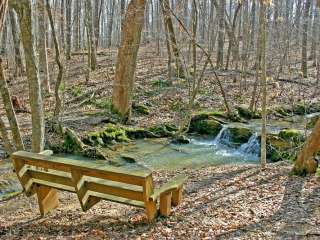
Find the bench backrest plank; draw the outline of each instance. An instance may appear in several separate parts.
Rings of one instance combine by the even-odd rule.
[[[12,160],[20,164],[18,166],[26,164],[32,166],[41,167],[47,169],[52,169],[65,172],[71,172],[72,170],[76,170],[81,171],[82,175],[100,178],[103,179],[126,183],[136,185],[143,186],[148,176],[151,176],[151,171],[145,170],[130,170],[109,166],[93,163],[89,163],[84,161],[68,159],[61,158],[31,153],[23,151],[19,151],[12,155]]]
[[[14,153],[11,157],[15,165],[20,167],[16,169],[19,179],[29,195],[35,192],[33,183],[64,190],[76,192],[83,210],[87,210],[99,200],[94,197],[88,195],[88,191],[95,192],[108,195],[112,195],[118,197],[143,203],[147,206],[149,201],[149,197],[153,192],[153,183],[151,171],[147,170],[138,171],[109,166],[77,160],[67,159],[22,151]]]

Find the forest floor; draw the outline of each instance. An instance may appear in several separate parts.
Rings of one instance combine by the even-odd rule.
[[[60,207],[41,219],[38,211],[36,197],[28,198],[22,195],[0,203],[0,239],[11,239],[320,239],[320,186],[315,177],[289,177],[290,164],[283,162],[275,164],[270,164],[265,171],[261,171],[257,165],[229,165],[196,169],[186,169],[178,171],[160,172],[154,173],[157,184],[164,181],[172,176],[182,172],[188,175],[188,180],[185,186],[183,203],[174,209],[171,216],[167,218],[159,217],[152,223],[147,225],[144,210],[105,201],[99,203],[89,211],[82,212],[76,195],[69,193],[60,193]]]

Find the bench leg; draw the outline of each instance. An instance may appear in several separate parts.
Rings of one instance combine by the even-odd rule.
[[[180,204],[182,200],[182,195],[183,189],[182,187],[172,193],[172,205],[175,206],[179,205]]]
[[[39,186],[36,191],[37,191],[38,202],[41,215],[43,216],[51,210],[57,207],[59,203],[59,199],[57,190],[49,187],[43,186]]]
[[[169,216],[171,211],[171,199],[172,195],[171,192],[169,193],[167,193],[160,195],[160,214],[163,216]]]
[[[150,222],[156,217],[157,213],[156,201],[149,201],[145,203],[146,212],[149,223]]]

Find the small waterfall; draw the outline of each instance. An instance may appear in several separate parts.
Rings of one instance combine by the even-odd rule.
[[[242,144],[239,148],[239,151],[243,153],[252,155],[259,156],[260,152],[260,142],[258,137],[257,134],[253,134],[250,138],[247,143]]]
[[[228,142],[230,142],[230,133],[227,127],[225,125],[220,131],[218,135],[215,138],[213,142],[214,145],[221,144],[227,145]]]

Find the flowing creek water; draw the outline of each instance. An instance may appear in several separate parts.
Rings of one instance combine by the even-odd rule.
[[[191,140],[190,144],[173,144],[169,143],[168,139],[154,139],[140,140],[127,144],[121,144],[114,155],[115,160],[125,163],[122,167],[131,169],[142,168],[148,168],[153,170],[191,168],[195,168],[212,165],[233,164],[248,164],[246,163],[259,164],[259,159],[260,145],[258,137],[261,130],[261,124],[260,120],[253,120],[246,124],[242,123],[232,123],[225,126],[215,138],[206,138],[199,136],[190,136]],[[0,200],[9,197],[22,190],[12,169],[12,165],[10,160],[0,160]],[[294,128],[303,131],[305,128],[305,117],[293,117],[284,121],[268,121],[267,131],[271,133],[276,133],[285,128]],[[230,137],[228,129],[232,127],[243,127],[251,129],[254,133],[248,141],[237,147],[230,147]],[[94,161],[80,156],[64,154],[60,154],[56,156],[87,161]],[[134,164],[123,160],[123,155],[127,158],[134,159]],[[96,163],[107,164],[106,161],[99,160],[95,160]]]

